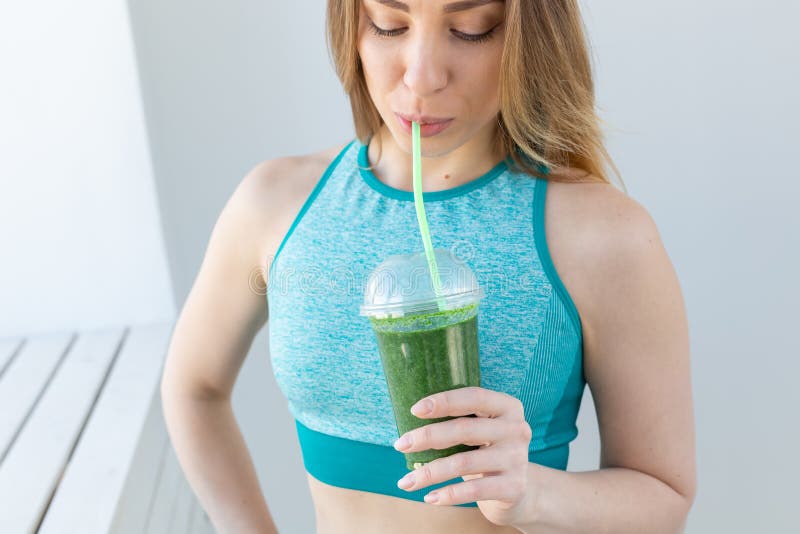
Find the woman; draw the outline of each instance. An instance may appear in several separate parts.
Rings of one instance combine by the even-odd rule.
[[[695,461],[687,321],[678,280],[648,211],[609,183],[602,161],[610,162],[594,110],[593,84],[579,9],[575,0],[425,0],[328,0],[328,36],[338,74],[351,100],[357,137],[349,143],[306,156],[274,159],[260,164],[243,179],[216,223],[200,272],[176,324],[161,386],[169,432],[190,482],[219,532],[276,532],[231,409],[230,398],[236,375],[253,339],[268,317],[262,293],[253,284],[266,284],[271,352],[276,378],[295,418],[320,533],[382,532],[681,532],[695,495]],[[356,312],[366,274],[388,255],[421,251],[411,184],[411,120],[421,123],[424,201],[435,243],[445,243],[474,268],[488,291],[480,315],[481,385],[431,395],[432,412],[417,417],[454,417],[409,431],[410,445],[400,445],[372,330]],[[577,435],[575,420],[585,384],[592,389],[603,444],[599,471],[566,472],[569,442]],[[426,464],[407,485],[397,481],[407,472],[401,452],[446,448],[462,443],[480,447]]]

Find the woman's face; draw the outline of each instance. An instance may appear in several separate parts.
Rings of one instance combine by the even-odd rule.
[[[410,132],[396,114],[452,119],[446,129],[434,135],[428,135],[423,143],[426,155],[446,152],[485,132],[494,132],[499,110],[499,75],[504,36],[504,4],[502,0],[403,0],[360,0],[358,49],[370,95],[386,125],[400,146],[410,151]]]

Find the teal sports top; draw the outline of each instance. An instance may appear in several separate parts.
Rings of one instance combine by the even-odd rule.
[[[336,156],[312,190],[276,251],[267,279],[268,335],[273,373],[294,417],[305,468],[311,476],[330,485],[419,501],[431,490],[464,481],[461,477],[410,492],[398,488],[396,482],[408,472],[403,453],[394,449],[393,442],[399,437],[375,337],[368,319],[358,314],[368,274],[389,255],[415,253],[423,251],[412,192],[396,189],[378,180],[369,167],[366,144],[355,138]],[[571,442],[577,435],[576,419],[584,389],[581,322],[572,300],[553,266],[545,238],[544,219],[547,180],[516,171],[510,156],[482,176],[451,189],[422,193],[434,248],[446,248],[470,265],[486,295],[479,304],[479,346],[481,386],[520,398],[532,432],[528,461],[565,471]],[[474,502],[458,505],[476,507]]]

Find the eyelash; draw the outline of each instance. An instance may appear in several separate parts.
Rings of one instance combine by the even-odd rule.
[[[477,35],[463,33],[454,30],[454,33],[462,40],[472,43],[479,43],[488,41],[494,35],[496,26],[484,33]],[[375,34],[382,37],[391,37],[399,35],[401,33],[401,29],[389,30],[385,30],[377,26],[370,20],[368,20],[368,24],[371,31]]]

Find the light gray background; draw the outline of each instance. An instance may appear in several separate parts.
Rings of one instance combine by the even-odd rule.
[[[43,11],[11,3],[0,8],[0,48],[4,91],[0,93],[0,251],[0,336],[57,328],[158,320],[179,310],[195,276],[216,217],[241,177],[260,160],[314,151],[348,141],[353,135],[349,106],[333,72],[324,41],[324,1],[262,2],[235,0],[223,3],[143,0],[129,3],[85,0],[65,8],[53,0]],[[594,58],[598,106],[608,124],[608,146],[632,195],[653,214],[682,283],[690,322],[700,492],[690,517],[688,533],[796,532],[800,439],[798,427],[800,346],[795,335],[800,216],[796,207],[800,176],[794,161],[800,139],[800,39],[794,27],[800,16],[800,3],[787,0],[637,2],[630,0],[582,2]],[[237,383],[234,407],[256,464],[267,501],[282,533],[313,532],[313,511],[293,423],[272,375],[265,327],[257,337]],[[569,464],[570,470],[596,469],[599,447],[591,397],[587,391]]]
[[[690,518],[688,532],[791,532],[795,521],[800,438],[795,410],[800,407],[800,394],[794,383],[800,369],[800,347],[793,331],[800,294],[794,274],[800,271],[797,202],[800,175],[791,158],[800,140],[799,39],[793,25],[800,15],[798,2],[693,1],[649,2],[606,0],[582,3],[595,65],[598,107],[609,125],[608,144],[631,194],[653,214],[682,283],[690,322],[700,491]],[[348,103],[334,75],[324,42],[324,1],[264,2],[236,1],[212,9],[184,1],[167,6],[152,0],[133,5],[133,21],[159,193],[177,301],[181,303],[199,264],[210,229],[229,192],[248,169],[262,159],[311,151],[347,141],[353,134]],[[310,532],[313,514],[291,417],[271,374],[265,327],[255,342],[236,389],[236,406],[274,517],[286,532]],[[588,393],[579,418],[581,433],[572,450],[570,470],[596,469],[599,447],[591,397]]]
[[[0,2],[0,255],[0,337],[32,334],[57,330],[84,330],[169,320],[176,311],[155,191],[127,6],[123,1],[84,0],[68,3],[52,0],[33,2]]]

